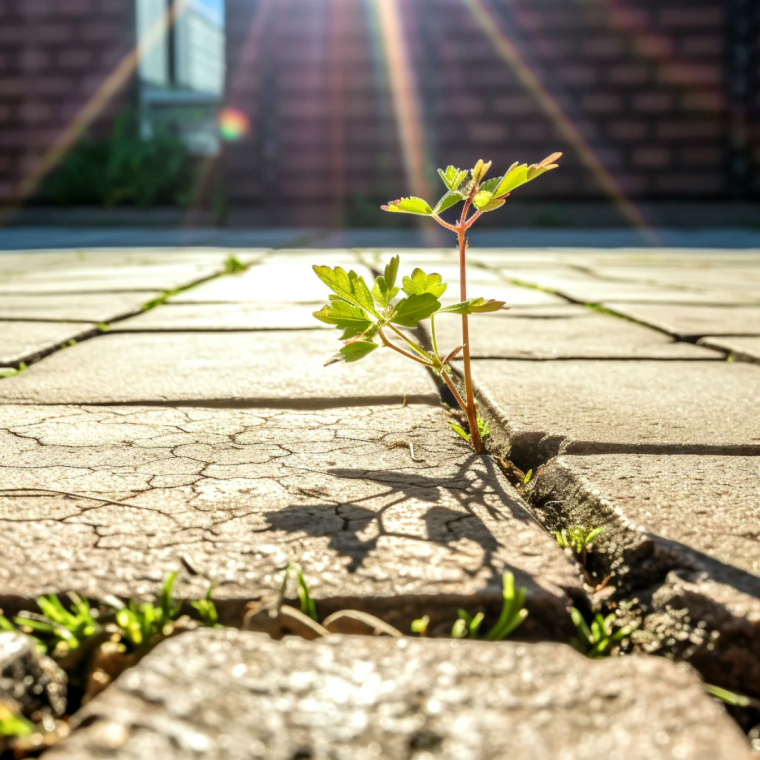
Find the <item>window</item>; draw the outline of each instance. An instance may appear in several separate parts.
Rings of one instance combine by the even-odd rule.
[[[191,152],[208,155],[217,152],[219,148],[216,114],[224,91],[225,71],[225,39],[224,0],[136,0],[137,41],[139,58],[140,106],[143,134],[148,137],[158,123],[167,124],[182,137]]]

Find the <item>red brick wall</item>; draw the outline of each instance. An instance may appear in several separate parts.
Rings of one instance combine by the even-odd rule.
[[[760,193],[760,9],[753,0],[477,0],[504,31],[546,93],[556,102],[604,168],[624,192],[636,199],[728,199]],[[274,224],[283,221],[282,206],[294,207],[305,222],[360,216],[367,200],[372,203],[408,192],[388,83],[379,48],[371,0],[281,0],[268,4],[261,0],[228,0],[229,104],[249,113],[255,129],[246,139],[228,146],[226,170],[231,199],[236,205],[264,206]],[[607,196],[598,174],[546,110],[546,104],[494,50],[463,0],[398,0],[410,56],[414,62],[430,170],[449,163],[471,165],[481,156],[504,168],[516,160],[536,161],[557,148],[565,153],[563,168],[520,192],[523,198],[600,199]],[[752,79],[745,95],[732,95],[738,65],[729,58],[736,45],[737,19],[747,17],[753,52],[743,73]],[[743,118],[748,139],[736,141]],[[745,181],[740,178],[742,161],[749,166]]]
[[[19,187],[19,182],[38,169],[41,159],[134,45],[134,0],[0,0],[0,202],[11,200]],[[122,108],[132,78],[105,106],[93,124],[95,130]]]

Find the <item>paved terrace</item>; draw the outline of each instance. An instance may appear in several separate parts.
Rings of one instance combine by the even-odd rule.
[[[474,374],[481,411],[491,424],[490,454],[477,458],[451,430],[438,385],[425,370],[384,350],[355,365],[322,365],[337,348],[336,333],[310,316],[327,297],[310,264],[341,265],[371,277],[392,253],[380,250],[235,250],[246,271],[226,275],[227,250],[174,248],[0,254],[0,365],[8,368],[0,384],[0,607],[17,610],[38,594],[74,590],[94,598],[155,594],[167,572],[178,570],[177,595],[198,599],[211,583],[224,623],[240,628],[245,603],[276,601],[287,562],[301,563],[322,617],[346,607],[373,613],[407,633],[412,620],[428,614],[431,634],[447,635],[459,607],[497,615],[504,571],[526,588],[529,616],[512,641],[502,643],[333,636],[312,642],[231,629],[195,631],[167,641],[74,717],[72,737],[45,755],[55,760],[94,758],[457,758],[667,758],[716,760],[749,757],[748,743],[720,705],[705,696],[699,679],[760,698],[760,253],[710,250],[621,250],[526,251],[472,248],[469,294],[506,300],[510,311],[470,318]],[[631,640],[634,654],[590,663],[566,645],[575,633],[567,611],[572,607],[628,611],[640,625]],[[554,531],[579,525],[605,527],[586,571],[557,545]],[[400,250],[402,274],[417,266],[457,283],[454,250]],[[458,319],[439,319],[441,344],[457,345]],[[687,659],[694,669],[675,665],[667,658]]]

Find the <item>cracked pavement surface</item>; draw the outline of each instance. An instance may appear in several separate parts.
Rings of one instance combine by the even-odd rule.
[[[444,410],[422,406],[357,408],[308,412],[271,409],[252,410],[7,406],[0,436],[0,514],[7,525],[0,540],[5,554],[18,558],[0,569],[0,587],[6,595],[23,596],[74,589],[93,596],[147,593],[170,570],[186,566],[177,589],[182,596],[201,595],[212,581],[218,598],[247,599],[277,590],[287,561],[303,563],[315,599],[353,599],[376,609],[398,607],[388,613],[396,620],[405,614],[396,598],[450,596],[460,600],[499,599],[501,573],[510,569],[530,589],[529,604],[536,625],[559,636],[568,600],[565,592],[582,593],[576,572],[553,541],[532,519],[520,498],[491,461],[476,457],[449,431]]]

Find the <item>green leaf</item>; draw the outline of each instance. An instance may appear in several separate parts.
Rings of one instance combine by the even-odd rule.
[[[437,298],[441,297],[448,287],[444,282],[443,284],[441,275],[434,273],[427,275],[424,271],[419,268],[414,268],[411,278],[405,276],[403,279],[403,290],[409,296],[429,293],[433,295]]]
[[[555,161],[561,157],[562,153],[554,153],[549,156],[539,163],[528,166],[526,164],[520,165],[514,164],[504,176],[498,187],[493,193],[495,198],[501,197],[520,186],[540,176],[547,171],[557,168]]]
[[[325,367],[338,362],[346,362],[348,363],[360,360],[379,347],[377,344],[369,341],[360,340],[356,340],[346,344],[338,353],[325,363]]]
[[[465,620],[460,617],[454,624],[451,631],[451,638],[456,639],[461,639],[465,637],[468,633],[467,624]]]
[[[469,443],[469,437],[465,430],[460,426],[453,422],[449,423],[454,432],[462,438],[465,442]]]
[[[485,213],[496,210],[505,204],[505,199],[493,199],[480,210],[481,212]]]
[[[327,305],[323,306],[321,310],[313,313],[314,318],[327,324],[334,325],[339,329],[344,330],[341,340],[347,340],[366,331],[374,324],[366,316],[365,312],[359,308],[340,300],[336,300]]]
[[[530,481],[532,477],[533,473],[533,469],[529,469],[525,475],[523,482],[524,485],[527,485]]]
[[[463,196],[461,193],[454,191],[450,191],[439,200],[433,211],[434,214],[437,215],[450,208],[463,200]]]
[[[441,308],[439,313],[468,314],[493,312],[501,310],[505,308],[505,302],[479,297]]]
[[[480,612],[472,618],[472,619],[469,623],[470,635],[474,638],[477,636],[480,626],[484,618],[484,613]]]
[[[587,545],[591,543],[595,538],[604,532],[604,527],[598,527],[591,530],[585,537],[584,543]]]
[[[313,266],[313,269],[319,278],[341,299],[349,303],[364,309],[371,314],[376,315],[372,298],[370,291],[362,277],[352,270],[347,272],[340,267],[331,268],[327,266]]]
[[[446,187],[451,191],[457,190],[466,176],[467,172],[450,165],[444,172],[441,168],[437,170]]]
[[[413,620],[411,624],[411,631],[420,635],[421,637],[426,635],[428,626],[430,621],[429,616],[426,615],[421,618]]]
[[[493,195],[496,189],[500,183],[503,177],[495,177],[480,184],[480,190],[489,192]]]
[[[405,213],[429,216],[433,214],[433,211],[427,202],[422,199],[415,197],[408,197],[389,202],[389,204],[381,206],[381,209],[390,212],[401,213]]]
[[[399,293],[399,288],[395,287],[395,283],[398,271],[399,261],[399,255],[393,257],[386,267],[383,275],[377,277],[372,289],[372,295],[379,306],[385,309],[389,307],[391,300]]]
[[[399,288],[395,287],[388,289],[386,281],[383,276],[378,276],[376,279],[372,289],[372,295],[377,305],[384,309],[388,308],[391,301],[399,294]]]
[[[490,203],[493,197],[492,193],[484,190],[480,190],[473,198],[472,202],[476,209],[481,209]]]
[[[412,295],[400,301],[396,306],[390,321],[396,324],[408,327],[416,327],[420,320],[426,319],[440,309],[440,303],[432,293],[427,292],[417,295]]]
[[[384,278],[388,288],[392,289],[395,285],[399,267],[400,257],[397,255],[392,257],[388,264],[386,266],[384,272]]]
[[[528,181],[528,168],[526,164],[520,165],[513,164],[509,171],[505,174],[496,190],[492,194],[497,198],[505,195]]]
[[[317,621],[318,617],[315,603],[311,597],[306,581],[300,568],[297,572],[297,576],[299,585],[297,591],[300,604],[301,612],[309,616],[312,620]]]

